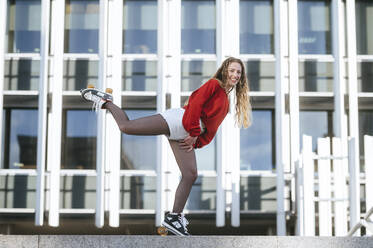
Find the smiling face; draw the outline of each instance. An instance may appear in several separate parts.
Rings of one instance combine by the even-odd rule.
[[[228,69],[227,82],[227,86],[230,88],[235,86],[239,81],[241,77],[242,71],[241,65],[237,62],[233,62],[229,64]]]

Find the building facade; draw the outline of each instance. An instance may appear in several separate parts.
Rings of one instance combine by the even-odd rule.
[[[180,176],[166,137],[129,136],[120,133],[112,117],[102,111],[96,114],[80,97],[79,90],[90,84],[102,89],[113,88],[114,102],[126,110],[131,119],[182,106],[191,92],[212,76],[225,58],[234,56],[244,60],[251,91],[253,123],[249,129],[238,129],[234,122],[234,98],[231,99],[231,110],[212,143],[202,149],[196,150],[199,175],[186,206],[186,212],[193,221],[191,229],[200,234],[295,234],[295,212],[294,173],[301,149],[302,134],[313,136],[315,150],[317,137],[340,137],[346,153],[348,136],[357,139],[355,150],[358,155],[363,155],[362,136],[373,135],[373,1],[362,0],[139,0],[7,0],[0,2],[0,106],[3,110],[0,122],[1,135],[0,198],[0,229],[2,233],[152,233],[162,220],[163,212],[172,208],[173,196]],[[362,159],[357,162],[364,167]]]

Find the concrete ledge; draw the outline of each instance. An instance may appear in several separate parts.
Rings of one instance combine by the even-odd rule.
[[[18,248],[22,247],[43,248],[96,248],[118,248],[122,247],[131,248],[153,247],[170,248],[180,247],[201,248],[211,247],[212,248],[265,248],[269,247],[274,248],[341,248],[373,248],[373,237],[298,237],[288,236],[284,237],[270,236],[195,236],[187,237],[169,236],[165,237],[157,236],[151,236],[101,235],[33,235],[28,236],[24,235],[0,235],[0,248]]]

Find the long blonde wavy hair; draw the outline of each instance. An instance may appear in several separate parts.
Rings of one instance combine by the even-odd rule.
[[[236,96],[235,100],[236,120],[238,127],[242,127],[246,128],[250,126],[252,121],[252,111],[249,94],[249,87],[245,69],[243,62],[239,59],[232,57],[228,57],[222,64],[213,77],[218,80],[223,88],[229,93],[233,88],[229,89],[228,83],[228,67],[231,63],[236,62],[240,64],[242,69],[240,78],[238,83],[236,84],[235,89]]]

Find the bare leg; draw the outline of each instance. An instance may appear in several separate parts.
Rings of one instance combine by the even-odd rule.
[[[182,177],[175,194],[175,199],[173,209],[173,213],[181,213],[183,210],[190,193],[193,184],[198,176],[195,153],[194,150],[187,152],[179,147],[179,142],[174,140],[169,140],[172,149],[176,159],[178,165],[182,175]]]
[[[168,125],[161,115],[158,114],[154,115],[133,120],[130,120],[124,111],[116,105],[111,102],[107,102],[104,106],[104,108],[110,111],[116,122],[118,126],[121,131],[127,134],[134,135],[169,135],[170,133]]]

